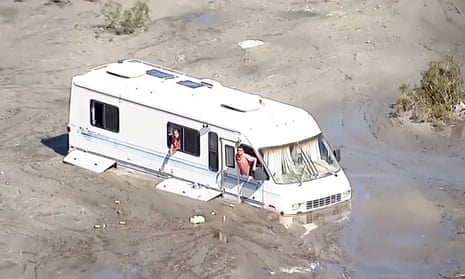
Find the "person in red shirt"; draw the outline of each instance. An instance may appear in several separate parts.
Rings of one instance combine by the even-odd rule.
[[[172,156],[176,151],[177,151],[181,149],[181,143],[180,134],[178,129],[174,129],[173,132],[170,145],[170,149],[169,151]]]
[[[244,151],[243,147],[239,146],[237,149],[236,158],[236,162],[239,168],[240,172],[241,175],[248,176],[250,175],[250,170],[252,164],[252,170],[254,171],[256,170],[256,166],[257,160],[256,158],[244,152]]]

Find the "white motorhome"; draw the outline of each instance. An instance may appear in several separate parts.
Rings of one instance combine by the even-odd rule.
[[[97,172],[102,172],[114,166],[136,170],[163,178],[156,188],[207,201],[218,196],[231,198],[283,214],[294,214],[308,212],[344,202],[351,199],[351,185],[339,163],[339,150],[332,150],[311,114],[302,109],[259,96],[223,86],[217,81],[192,77],[179,72],[139,60],[124,60],[94,68],[86,73],[73,77],[70,96],[68,129],[69,151],[63,161]],[[250,168],[249,174],[240,174],[235,152],[239,146],[256,159],[256,169]],[[180,135],[179,150],[172,155],[169,151],[173,129],[178,130]]]

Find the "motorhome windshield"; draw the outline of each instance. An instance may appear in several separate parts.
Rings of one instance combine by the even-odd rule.
[[[336,173],[340,167],[329,145],[321,133],[320,135],[301,141],[279,146],[263,148],[260,151],[264,161],[271,173],[276,183],[284,184],[295,183],[300,183],[318,178],[330,174]]]

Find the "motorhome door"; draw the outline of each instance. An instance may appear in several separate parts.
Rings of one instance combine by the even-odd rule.
[[[240,182],[238,174],[238,169],[236,168],[235,155],[235,149],[236,143],[232,141],[225,139],[221,138],[221,164],[220,162],[221,168],[221,187],[227,192],[231,194],[235,194],[238,192],[232,190],[237,190],[236,187]]]
[[[235,160],[236,150],[236,142],[222,138],[221,141],[221,179],[221,183],[220,187],[227,193],[232,195],[239,196],[249,202],[261,205],[263,201],[263,193],[262,182],[257,181],[250,176],[244,176],[239,174],[239,170]]]

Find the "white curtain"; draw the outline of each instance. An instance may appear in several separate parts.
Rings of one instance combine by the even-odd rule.
[[[262,155],[265,163],[271,172],[277,183],[285,183],[294,180],[296,174],[303,170],[298,171],[297,168],[305,167],[302,165],[298,166],[300,160],[299,158],[302,151],[314,162],[320,161],[320,154],[318,136],[309,139],[304,141],[283,146],[266,148],[262,149]]]
[[[321,159],[320,154],[318,139],[318,136],[317,136],[310,139],[300,142],[300,145],[303,151],[308,155],[309,155],[311,160],[315,162],[315,161],[319,161]]]
[[[267,148],[263,150],[263,156],[265,163],[268,167],[272,174],[278,182],[283,182],[283,174],[287,174],[292,172],[295,170],[295,166],[291,156],[291,152],[290,151],[289,146],[284,146],[282,147],[277,147]]]

